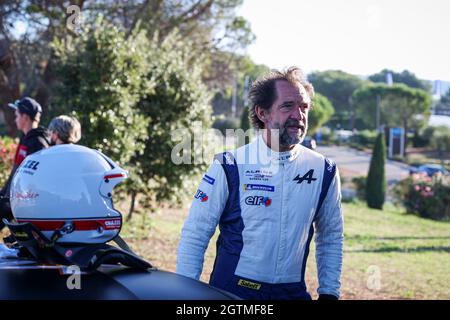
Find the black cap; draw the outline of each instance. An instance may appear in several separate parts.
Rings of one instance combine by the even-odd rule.
[[[20,100],[17,100],[13,103],[9,103],[8,106],[22,113],[26,114],[33,120],[34,120],[37,113],[42,113],[42,109],[39,103],[35,100],[29,97],[25,97]]]

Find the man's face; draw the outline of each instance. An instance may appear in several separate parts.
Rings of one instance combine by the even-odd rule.
[[[27,123],[31,121],[28,115],[21,113],[17,110],[15,112],[15,122],[18,130],[23,131],[23,130],[26,126]]]
[[[308,118],[308,114],[311,104],[311,100],[304,87],[299,84],[295,85],[287,81],[277,81],[276,84],[277,99],[272,105],[271,109],[266,118],[265,125],[265,129],[279,129],[279,140],[280,146],[286,147],[290,147],[304,140],[307,130]]]

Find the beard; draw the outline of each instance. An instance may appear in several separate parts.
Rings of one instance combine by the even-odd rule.
[[[288,119],[283,126],[280,126],[280,130],[279,141],[280,145],[285,146],[289,146],[297,144],[303,141],[306,135],[307,129],[307,123],[304,124],[297,120],[292,119]],[[297,133],[289,132],[288,128],[292,128],[294,127],[298,129]]]

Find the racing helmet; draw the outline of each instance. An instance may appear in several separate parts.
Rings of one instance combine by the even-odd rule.
[[[83,146],[70,144],[64,144],[45,149],[30,155],[24,160],[17,170],[12,181],[10,195],[11,209],[14,217],[18,223],[31,223],[47,238],[61,244],[102,244],[114,239],[119,234],[122,224],[122,214],[113,207],[112,194],[113,188],[128,177],[127,171],[121,168],[113,161],[100,152]]]

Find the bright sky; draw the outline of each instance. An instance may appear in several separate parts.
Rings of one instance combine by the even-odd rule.
[[[450,81],[450,0],[244,0],[244,4],[238,12],[251,23],[251,27],[257,38],[254,44],[249,48],[248,53],[255,62],[265,64],[272,68],[281,68],[291,65],[298,65],[306,72],[316,70],[339,69],[356,75],[368,75],[386,68],[399,72],[405,69],[413,72],[422,79]]]

